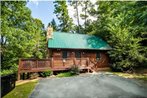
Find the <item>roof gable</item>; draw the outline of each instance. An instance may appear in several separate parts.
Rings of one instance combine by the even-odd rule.
[[[108,50],[112,48],[103,40],[99,37],[94,36],[94,35],[79,34],[75,33],[77,34],[71,33],[55,32],[53,32],[53,38],[48,40],[48,48],[57,48],[72,49],[89,49],[94,50],[92,49],[99,50]]]

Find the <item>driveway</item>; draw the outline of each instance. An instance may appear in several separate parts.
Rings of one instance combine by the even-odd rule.
[[[103,73],[98,73],[96,74],[88,74],[81,76],[77,76],[65,78],[51,78],[41,79],[30,96],[28,97],[31,98],[147,98],[147,87],[139,82],[132,80],[123,78],[115,75]]]

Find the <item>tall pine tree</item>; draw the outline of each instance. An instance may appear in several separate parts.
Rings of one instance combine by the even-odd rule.
[[[63,32],[68,32],[72,30],[72,24],[73,26],[72,20],[69,16],[67,6],[66,1],[56,1],[54,2],[55,6],[54,4],[55,8],[54,12],[59,20],[60,24],[59,25],[59,30]]]

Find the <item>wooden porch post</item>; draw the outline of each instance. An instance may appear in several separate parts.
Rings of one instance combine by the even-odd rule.
[[[19,59],[18,71],[18,75],[17,80],[20,80],[20,71],[21,63],[21,59]]]
[[[38,59],[36,59],[36,68],[38,68]]]
[[[54,60],[52,56],[51,61],[51,67],[52,69],[54,65],[53,60]]]
[[[76,58],[73,58],[73,62],[75,66],[76,64]]]
[[[89,58],[87,58],[87,66],[89,66]]]
[[[80,66],[82,66],[82,58],[80,58]]]
[[[65,66],[65,64],[66,60],[64,59],[62,59],[63,66]]]
[[[20,74],[18,70],[18,75],[17,80],[20,80]]]
[[[86,62],[87,60],[87,67],[88,69],[87,70],[89,74],[90,70],[89,63],[89,59],[88,56]]]

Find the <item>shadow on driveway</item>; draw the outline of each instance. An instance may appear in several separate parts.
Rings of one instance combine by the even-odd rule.
[[[102,73],[97,73],[99,74],[87,74],[83,76],[79,76],[64,78],[57,78],[45,79],[41,79],[36,87],[32,93],[29,98],[147,98],[147,87],[146,87],[138,82],[128,79],[127,79],[114,75]]]

